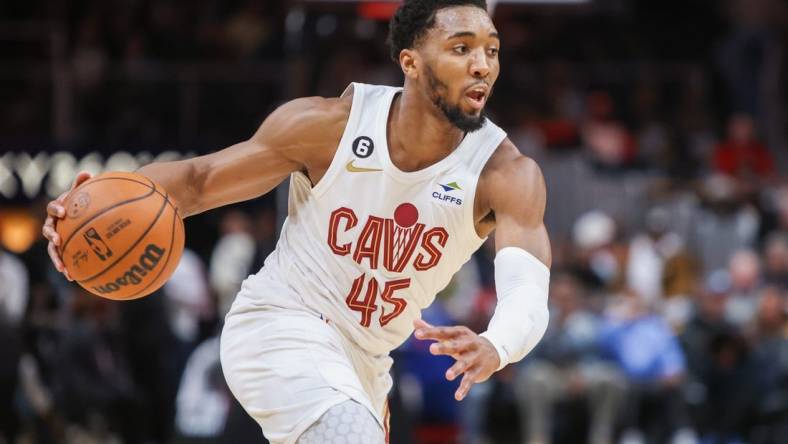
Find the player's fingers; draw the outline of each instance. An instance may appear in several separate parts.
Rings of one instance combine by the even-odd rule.
[[[455,400],[460,401],[466,397],[470,389],[474,382],[473,377],[474,379],[474,372],[468,370],[464,375],[459,387],[455,393]]]
[[[470,362],[469,360],[463,358],[459,358],[446,372],[446,376],[447,380],[452,381],[458,376],[463,373],[469,368]]]
[[[63,218],[65,214],[65,209],[62,204],[58,197],[58,200],[50,201],[47,205],[47,213],[50,217]]]
[[[474,349],[472,341],[461,338],[455,338],[434,343],[430,345],[430,352],[435,355],[443,354],[444,355],[450,355],[456,358],[460,355]]]
[[[415,336],[419,339],[448,340],[456,337],[463,333],[462,327],[432,327],[430,328],[420,328],[415,331]]]
[[[413,322],[414,329],[432,328],[433,326],[422,319],[415,319]]]
[[[429,348],[430,353],[434,355],[450,355],[457,352],[457,346],[455,342],[451,340],[444,340],[446,341],[436,342],[431,344]]]
[[[92,174],[86,171],[82,171],[77,175],[71,189],[73,190],[84,182],[88,180],[92,177]]]
[[[51,260],[57,270],[62,273],[65,272],[65,268],[55,245],[51,242],[49,242],[47,249]]]
[[[47,212],[51,217],[62,218],[65,216],[65,208],[63,203],[70,192],[89,179],[93,176],[88,172],[83,171],[78,174],[75,179],[70,191],[65,192],[52,201],[47,204]]]
[[[49,217],[42,228],[42,235],[56,246],[60,246],[60,237],[54,228],[53,224],[50,221]]]

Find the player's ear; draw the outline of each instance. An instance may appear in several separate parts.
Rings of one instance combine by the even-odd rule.
[[[418,78],[418,68],[421,62],[419,56],[417,52],[411,49],[402,49],[399,55],[399,60],[401,68],[406,77],[410,77],[414,80]]]

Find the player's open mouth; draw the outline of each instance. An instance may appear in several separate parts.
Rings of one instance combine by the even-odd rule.
[[[473,108],[479,110],[484,106],[487,95],[487,88],[479,86],[480,87],[475,87],[466,92],[465,97],[466,99]]]

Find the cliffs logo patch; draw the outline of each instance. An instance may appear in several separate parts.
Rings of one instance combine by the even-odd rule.
[[[455,207],[462,205],[464,197],[464,191],[456,181],[444,183],[438,183],[436,188],[431,195],[437,202],[445,206]]]

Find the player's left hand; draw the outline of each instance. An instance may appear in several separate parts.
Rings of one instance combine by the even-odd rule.
[[[500,361],[497,351],[487,339],[478,335],[465,326],[435,327],[420,319],[414,320],[414,334],[417,339],[438,341],[430,345],[429,351],[434,355],[447,355],[452,357],[457,361],[446,372],[446,377],[450,382],[460,375],[464,374],[459,387],[455,394],[455,399],[459,401],[465,398],[473,384],[485,381],[495,372],[499,365]]]

